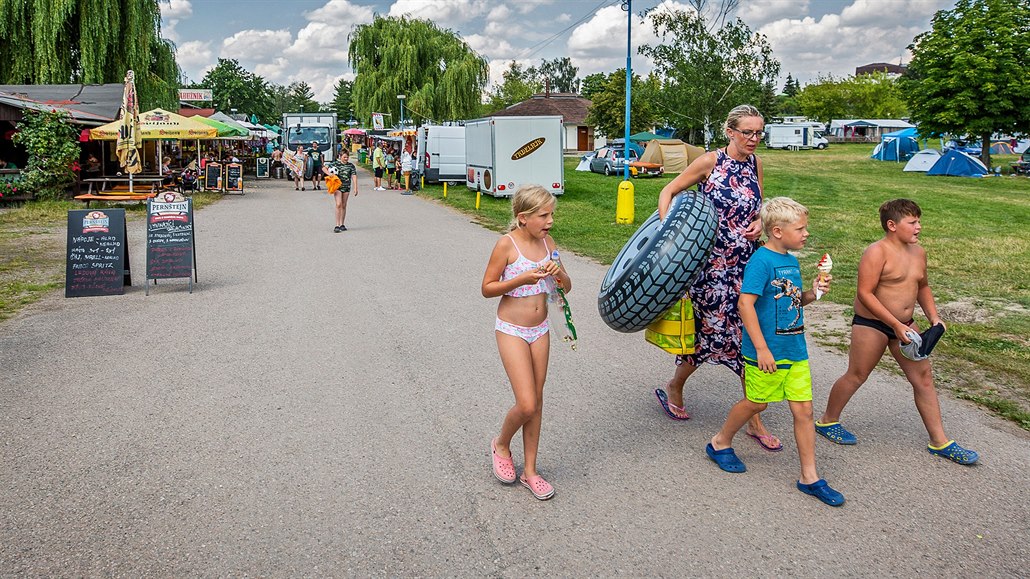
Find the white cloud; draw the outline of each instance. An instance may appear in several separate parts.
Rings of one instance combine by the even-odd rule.
[[[476,19],[491,10],[491,2],[484,0],[396,0],[390,8],[388,15],[396,17],[406,15],[412,18],[421,18],[431,20],[439,24],[444,28],[453,28],[457,25]]]
[[[162,36],[174,42],[178,41],[180,37],[177,30],[177,25],[183,20],[192,17],[192,6],[190,0],[163,0],[159,2],[159,8],[162,20],[161,26]]]
[[[493,22],[506,21],[511,17],[512,13],[511,9],[506,5],[502,4],[498,4],[490,10],[486,17],[486,21]]]
[[[211,42],[205,41],[190,41],[181,44],[176,47],[176,61],[190,79],[194,81],[199,81],[204,75],[209,70],[216,64],[214,54],[211,48]]]
[[[317,22],[333,26],[344,37],[349,34],[351,26],[372,22],[374,10],[371,6],[354,4],[348,0],[329,0],[324,6],[304,13],[304,17],[312,23]]]
[[[809,0],[751,0],[742,4],[738,10],[736,15],[747,24],[750,28],[755,29],[774,21],[802,14],[807,14],[809,10]]]
[[[292,44],[292,36],[288,30],[243,30],[225,39],[222,44],[221,57],[240,60],[253,61],[261,61],[273,58]]]
[[[509,60],[516,57],[524,49],[517,49],[505,40],[499,40],[478,34],[474,34],[463,37],[465,41],[474,51],[490,60]]]
[[[571,21],[572,18],[570,14],[566,13],[562,13],[554,20],[557,22],[561,24],[563,24]]]
[[[522,14],[527,14],[539,7],[553,4],[556,0],[519,0],[513,3],[517,11]]]

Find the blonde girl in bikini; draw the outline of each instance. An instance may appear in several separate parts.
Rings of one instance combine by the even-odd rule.
[[[495,324],[495,333],[501,360],[512,387],[516,403],[507,412],[499,436],[492,440],[491,449],[494,476],[503,483],[511,484],[518,480],[538,499],[545,500],[553,496],[554,488],[537,473],[536,462],[542,419],[543,392],[549,357],[549,327],[547,317],[547,298],[556,283],[567,293],[571,290],[571,280],[564,267],[551,258],[556,251],[554,242],[550,235],[556,201],[548,191],[538,185],[525,185],[517,190],[512,199],[513,220],[508,233],[499,239],[490,257],[482,284],[482,295],[487,298],[500,297]],[[512,439],[521,427],[523,436],[524,468],[522,475],[517,477],[510,446]]]

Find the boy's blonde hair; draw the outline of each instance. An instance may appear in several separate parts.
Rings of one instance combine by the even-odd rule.
[[[518,219],[519,215],[531,214],[546,206],[552,206],[556,205],[556,198],[550,192],[539,185],[534,185],[529,184],[520,186],[512,198],[512,210],[513,218],[508,227],[508,231],[513,231],[520,227]]]
[[[803,216],[807,216],[809,212],[807,208],[799,203],[788,197],[776,197],[763,202],[760,213],[763,224],[763,229],[767,236],[771,236],[772,229],[776,226],[782,227],[796,222]]]

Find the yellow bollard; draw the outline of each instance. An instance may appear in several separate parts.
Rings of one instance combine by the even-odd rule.
[[[480,208],[481,191],[477,188],[476,202],[475,207],[478,211]]]
[[[617,196],[616,219],[616,224],[632,224],[634,221],[634,185],[628,180],[624,180],[619,184]]]
[[[443,198],[446,198],[447,196],[448,181],[444,181],[443,186]]]
[[[424,190],[425,186],[425,179],[423,174],[421,177],[420,175],[420,189],[423,190]]]

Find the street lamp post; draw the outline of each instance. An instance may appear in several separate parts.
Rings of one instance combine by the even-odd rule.
[[[630,149],[631,83],[631,59],[632,53],[631,34],[632,12],[632,0],[622,0],[622,9],[627,11],[627,42],[625,119],[623,162],[624,181],[619,184],[617,196],[616,213],[616,222],[620,224],[632,224],[634,220],[634,187],[630,179]]]
[[[402,132],[404,128],[404,102],[406,95],[400,94],[396,96],[400,102],[400,125]]]

